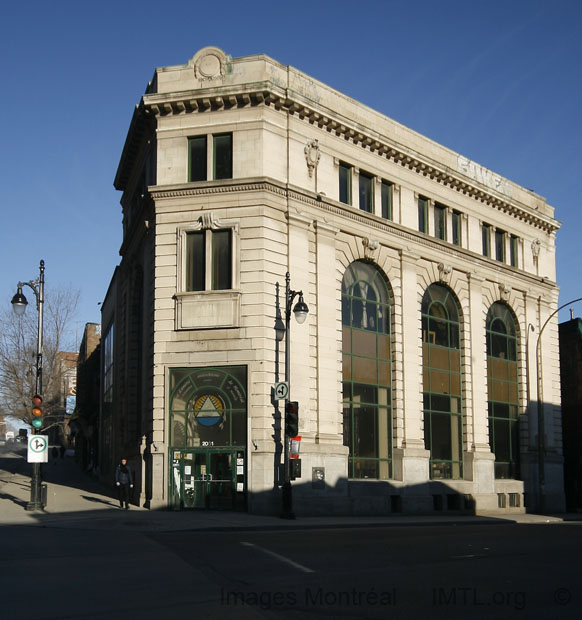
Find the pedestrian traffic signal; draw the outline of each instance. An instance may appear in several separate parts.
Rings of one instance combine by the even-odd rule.
[[[36,429],[40,429],[42,426],[42,413],[43,415],[42,406],[43,398],[38,394],[33,397],[32,402],[32,418],[31,425]]]
[[[285,434],[290,437],[294,437],[298,435],[298,424],[299,406],[297,401],[287,401],[285,405]]]

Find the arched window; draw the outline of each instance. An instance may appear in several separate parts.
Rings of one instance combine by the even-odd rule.
[[[504,303],[495,302],[488,311],[486,323],[488,394],[489,439],[492,452],[495,454],[495,478],[517,478],[519,473],[518,388],[517,351],[517,323],[511,311]]]
[[[425,293],[422,302],[423,368],[423,401],[425,446],[430,452],[430,471],[432,479],[455,479],[462,478],[462,458],[461,368],[460,359],[460,324],[458,303],[450,289],[442,284],[432,284]]]
[[[372,264],[364,261],[357,261],[348,266],[342,282],[343,365],[343,425],[344,445],[349,447],[349,478],[386,479],[391,477],[392,449],[391,362],[391,320],[390,293],[387,281],[379,269]]]

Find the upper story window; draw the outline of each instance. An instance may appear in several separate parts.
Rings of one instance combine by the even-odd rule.
[[[434,225],[435,237],[442,240],[446,240],[446,207],[437,203],[434,207]]]
[[[505,262],[505,241],[506,235],[505,231],[496,228],[495,233],[495,259],[501,262]]]
[[[491,249],[490,242],[491,244],[490,235],[490,225],[483,222],[482,227],[482,250],[483,256],[487,257],[491,257]]]
[[[512,267],[517,267],[517,238],[515,235],[511,235],[510,238],[510,263]]]
[[[359,208],[364,211],[371,213],[374,211],[373,190],[373,186],[374,178],[370,175],[360,171],[359,178]]]
[[[206,229],[186,232],[186,291],[224,290],[232,288],[232,233],[231,229],[216,230]]]
[[[113,402],[113,380],[114,358],[114,344],[113,340],[114,330],[114,324],[112,323],[109,327],[103,339],[102,350],[102,356],[103,388],[103,400],[105,403],[109,403]]]
[[[459,211],[453,210],[452,215],[452,242],[454,245],[461,246],[462,239],[461,234],[461,214]]]
[[[232,134],[227,134],[213,135],[213,178],[217,180],[224,179],[228,179],[232,178],[233,159],[232,138]]]
[[[419,195],[418,200],[418,228],[420,232],[424,233],[428,233],[428,199]]]
[[[384,219],[393,220],[392,205],[392,184],[387,181],[382,180],[381,185],[381,214]]]
[[[352,168],[347,164],[340,162],[339,167],[339,201],[345,204],[351,205],[351,172]]]
[[[211,180],[230,179],[233,175],[233,146],[232,133],[226,134],[218,134],[207,136],[197,136],[189,138],[188,142],[189,160],[189,169],[188,178],[189,182]],[[208,178],[209,162],[212,172],[212,179]],[[211,143],[211,151],[209,151],[209,143]]]

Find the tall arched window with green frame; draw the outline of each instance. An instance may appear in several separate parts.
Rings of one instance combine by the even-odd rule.
[[[432,479],[459,479],[463,476],[462,415],[460,328],[460,314],[458,302],[450,289],[443,284],[431,284],[423,296],[421,311],[422,317],[423,360],[423,400],[425,448],[430,451],[430,474]]]
[[[392,475],[392,394],[391,387],[392,365],[391,342],[391,296],[388,283],[383,273],[372,263],[359,260],[352,263],[345,272],[342,283],[343,365],[343,425],[344,445],[349,446],[349,462],[348,477],[354,479],[389,479]]]
[[[488,394],[489,439],[492,452],[495,454],[495,477],[503,479],[508,478],[517,478],[519,474],[519,431],[518,400],[517,321],[508,306],[501,302],[494,302],[488,312],[486,322]]]

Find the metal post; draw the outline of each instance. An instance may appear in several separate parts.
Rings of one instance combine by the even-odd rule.
[[[43,387],[43,320],[44,298],[44,270],[45,272],[44,260],[40,260],[40,273],[38,283],[38,291],[33,285],[33,289],[37,298],[38,322],[37,348],[36,363],[36,394],[42,397]],[[26,507],[26,511],[44,510],[41,494],[41,464],[36,462],[32,464],[31,491],[31,498]],[[39,429],[34,429],[33,434],[39,434]]]
[[[289,401],[290,389],[290,322],[291,306],[294,295],[290,289],[290,275],[287,271],[286,276],[285,303],[285,380],[288,385],[288,394],[285,400],[285,418],[283,422],[284,454],[284,481],[282,489],[282,518],[291,519],[295,518],[292,506],[292,488],[290,478],[289,459],[290,439],[287,434],[286,427],[286,405]]]

